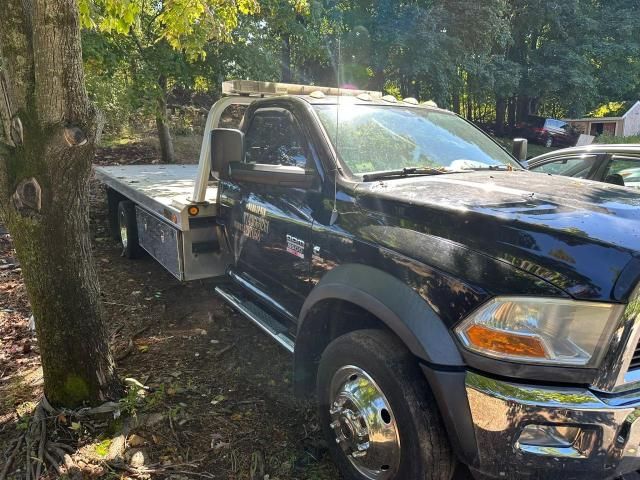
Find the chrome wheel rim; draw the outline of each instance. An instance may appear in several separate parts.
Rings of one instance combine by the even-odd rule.
[[[128,241],[127,236],[126,219],[126,215],[124,211],[121,211],[119,217],[119,228],[122,246],[126,249],[127,247]]]
[[[399,469],[401,449],[400,438],[395,416],[385,395],[370,375],[357,366],[344,366],[335,373],[331,382],[330,393],[330,426],[335,435],[335,440],[351,464],[364,478],[372,480],[384,480],[393,478]]]

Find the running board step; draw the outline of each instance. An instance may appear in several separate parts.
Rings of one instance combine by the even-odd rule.
[[[239,294],[234,293],[227,287],[217,286],[214,291],[223,298],[227,302],[271,337],[289,352],[293,353],[294,349],[294,341],[287,333],[287,328],[281,323],[257,304]]]

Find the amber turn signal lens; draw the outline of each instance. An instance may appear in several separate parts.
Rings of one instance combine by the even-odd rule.
[[[476,324],[467,329],[466,334],[469,342],[477,348],[500,354],[513,355],[524,357],[541,358],[547,358],[545,349],[539,338],[491,329],[481,325]]]
[[[199,211],[199,207],[195,206],[191,206],[188,208],[188,212],[190,216],[194,216],[198,215]]]

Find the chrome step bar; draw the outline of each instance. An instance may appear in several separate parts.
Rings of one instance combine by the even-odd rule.
[[[230,291],[220,286],[215,288],[215,292],[244,316],[251,321],[283,347],[292,354],[294,351],[294,341],[284,332],[286,330],[283,325],[254,303],[249,301],[244,301]]]

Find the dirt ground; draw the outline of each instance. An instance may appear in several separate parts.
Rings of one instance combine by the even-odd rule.
[[[123,258],[118,244],[110,238],[107,225],[104,192],[97,182],[92,182],[91,227],[104,304],[108,312],[111,341],[120,377],[134,379],[149,387],[149,392],[131,387],[121,403],[133,426],[128,436],[129,454],[137,454],[153,472],[142,477],[185,479],[192,478],[249,479],[252,459],[264,458],[266,479],[335,479],[339,476],[325,453],[312,405],[299,404],[292,395],[290,355],[224,304],[214,295],[212,282],[180,283],[148,256],[134,261]],[[42,391],[42,380],[37,341],[29,326],[30,311],[20,271],[8,234],[0,229],[0,472],[11,451],[11,443],[24,428]],[[98,429],[93,423],[73,422],[59,417],[54,419],[60,440],[74,447],[73,459],[82,472],[81,478],[142,478],[139,474],[130,474],[111,468],[106,460],[114,446],[113,428],[122,418]],[[158,157],[150,145],[109,147],[99,152],[97,163],[149,163]],[[7,478],[24,478],[24,462],[15,462]]]

